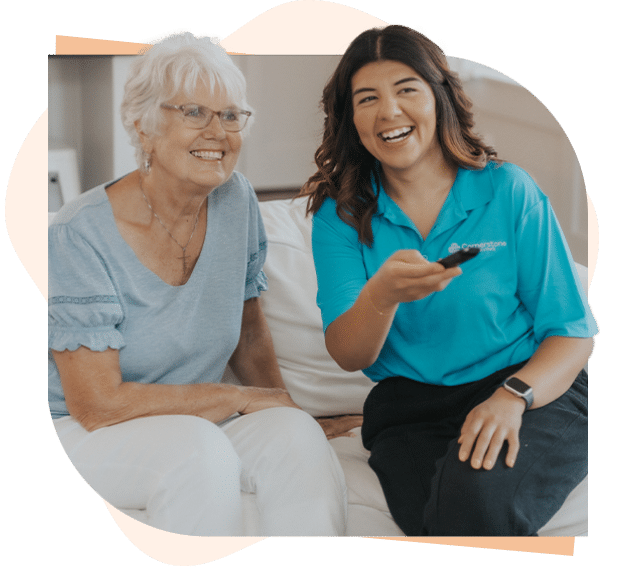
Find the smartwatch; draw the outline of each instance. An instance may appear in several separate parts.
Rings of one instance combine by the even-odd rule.
[[[503,384],[504,389],[516,396],[522,398],[526,404],[526,410],[530,408],[533,403],[533,392],[530,386],[516,377],[509,377]]]

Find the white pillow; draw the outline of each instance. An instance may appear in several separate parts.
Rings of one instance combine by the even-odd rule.
[[[261,294],[262,306],[270,328],[278,361],[287,387],[295,402],[313,416],[352,414],[362,413],[364,400],[374,384],[362,372],[348,373],[339,368],[326,350],[320,312],[316,304],[317,285],[311,243],[312,222],[310,217],[305,217],[306,199],[278,200],[261,202],[260,207],[268,239],[267,259],[264,268],[268,281],[269,290]]]

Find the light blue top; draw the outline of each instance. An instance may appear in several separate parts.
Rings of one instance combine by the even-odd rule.
[[[208,198],[207,228],[202,250],[189,281],[181,286],[169,285],[141,263],[134,252],[120,235],[105,189],[109,184],[98,186],[62,208],[49,228],[49,349],[74,350],[82,345],[96,351],[118,349],[123,380],[145,383],[183,384],[220,381],[226,365],[238,342],[244,300],[257,296],[267,287],[262,268],[266,254],[266,238],[255,193],[245,177],[235,172],[227,182],[213,191]],[[52,418],[58,418],[68,414],[57,368],[49,351],[49,402]]]
[[[547,198],[527,173],[516,165],[489,163],[484,170],[459,169],[455,182],[428,237],[424,240],[410,219],[381,188],[378,197],[378,208],[372,219],[374,242],[372,248],[359,242],[356,230],[342,221],[336,214],[334,200],[328,198],[314,217],[312,243],[318,282],[317,302],[322,312],[324,329],[353,305],[366,282],[395,251],[402,249],[416,249],[429,260],[434,261],[462,248],[475,246],[482,249],[478,256],[462,265],[463,274],[453,280],[445,290],[418,301],[400,304],[386,341],[376,362],[363,372],[375,382],[393,376],[403,376],[417,381],[441,385],[455,385],[479,380],[503,368],[529,359],[541,342],[548,336],[590,337],[598,332],[565,239]]]

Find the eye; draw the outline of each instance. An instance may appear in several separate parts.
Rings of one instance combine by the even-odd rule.
[[[201,119],[205,119],[207,116],[207,112],[203,107],[196,105],[186,105],[183,109],[183,113],[186,118]]]
[[[228,109],[221,112],[220,117],[221,120],[227,122],[234,122],[238,121],[240,116],[240,112],[236,110],[232,109]]]
[[[374,101],[377,97],[374,95],[368,95],[359,99],[357,102],[358,105],[363,104]]]

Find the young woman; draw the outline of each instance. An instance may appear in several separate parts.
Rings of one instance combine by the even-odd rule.
[[[596,328],[562,232],[546,197],[524,170],[498,159],[495,151],[472,132],[471,105],[440,49],[423,35],[405,27],[394,26],[362,32],[351,44],[325,88],[322,101],[326,117],[323,142],[316,154],[318,169],[304,188],[313,218],[313,245],[327,349],[345,370],[363,370],[376,384],[365,402],[362,436],[396,522],[407,535],[535,535],[560,507],[568,494],[587,475],[587,376],[583,369],[591,352]],[[461,267],[446,268],[435,261],[461,249],[476,247],[480,253]]]

